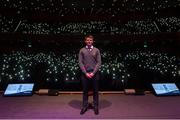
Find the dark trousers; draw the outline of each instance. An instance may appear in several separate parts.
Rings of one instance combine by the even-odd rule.
[[[82,74],[81,77],[83,89],[83,107],[87,107],[88,103],[88,92],[91,88],[93,91],[93,105],[97,107],[98,107],[99,98],[98,94],[98,90],[99,86],[98,88],[99,76],[99,72],[97,72],[91,79],[87,78],[85,74]]]

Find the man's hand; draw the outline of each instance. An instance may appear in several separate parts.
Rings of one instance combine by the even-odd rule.
[[[90,73],[86,73],[86,77],[88,78],[92,78],[91,77]]]
[[[94,75],[94,73],[90,73],[91,79]]]
[[[86,77],[89,78],[91,78],[95,75],[92,73],[86,73]]]

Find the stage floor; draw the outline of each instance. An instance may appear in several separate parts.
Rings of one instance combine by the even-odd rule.
[[[1,93],[0,102],[0,119],[176,119],[180,119],[180,96],[164,97],[157,97],[152,94],[148,94],[140,96],[120,94],[100,94],[100,111],[99,115],[95,115],[92,109],[88,110],[84,115],[79,115],[80,111],[82,102],[82,94],[61,94],[58,96],[50,96],[44,95],[40,96],[35,94],[35,95],[28,97],[3,97]],[[90,96],[90,102],[92,99]]]

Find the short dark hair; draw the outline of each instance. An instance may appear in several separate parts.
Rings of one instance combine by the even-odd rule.
[[[87,35],[83,38],[86,40],[86,38],[90,38],[94,39],[94,36],[92,35]]]

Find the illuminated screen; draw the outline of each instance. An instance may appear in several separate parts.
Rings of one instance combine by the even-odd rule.
[[[34,83],[20,83],[16,84],[8,84],[8,85],[4,93],[4,96],[23,96],[32,95],[33,93],[33,91]]]
[[[152,83],[152,86],[154,91],[156,95],[180,95],[180,91],[179,90],[175,83]]]

